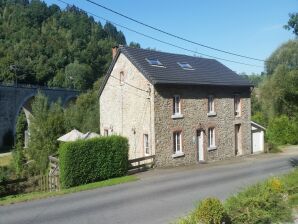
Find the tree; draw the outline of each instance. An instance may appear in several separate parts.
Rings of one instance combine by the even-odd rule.
[[[90,131],[99,133],[99,100],[98,96],[99,86],[100,81],[97,81],[94,85],[93,89],[86,92],[80,95],[74,103],[69,105],[65,110],[65,125],[68,131],[69,131],[75,128],[83,132],[87,132]]]
[[[297,36],[295,37],[298,37],[298,13],[290,13],[289,16],[290,17],[287,25],[284,25],[284,28],[288,30],[289,30],[293,29],[293,33]]]
[[[105,74],[111,61],[111,47],[117,44],[126,44],[125,35],[109,22],[103,27],[101,23],[96,21],[85,12],[74,6],[69,6],[63,11],[56,5],[47,6],[43,1],[37,0],[15,0],[13,1],[0,1],[0,37],[1,41],[0,48],[0,82],[14,83],[16,75],[19,83],[24,83],[42,85],[48,85],[52,87],[73,87],[75,82],[76,88],[85,90],[92,88],[92,84],[101,76]],[[12,65],[17,65],[18,69],[16,73],[8,68]],[[67,73],[72,73],[73,81],[67,80]],[[78,72],[74,76],[73,71],[78,68]]]
[[[141,48],[140,44],[136,42],[132,42],[134,41],[130,42],[129,46],[132,47],[137,48]]]
[[[284,65],[290,69],[297,69],[298,67],[298,53],[297,55],[298,49],[298,41],[297,39],[295,40],[291,40],[283,44],[272,53],[270,57],[266,60],[265,66],[267,75],[272,75],[277,67],[280,65]]]
[[[64,120],[64,115],[63,110],[59,103],[59,102],[49,105],[48,100],[45,96],[40,93],[38,93],[34,100],[32,104],[32,115],[30,118],[30,125],[29,127],[30,137],[28,153],[30,159],[34,160],[37,174],[38,173],[44,174],[47,170],[48,166],[48,156],[57,152],[58,146],[57,138],[58,138],[65,133]]]

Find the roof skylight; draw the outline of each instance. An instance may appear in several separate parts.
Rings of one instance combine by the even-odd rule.
[[[185,62],[177,62],[177,63],[182,69],[189,70],[195,70],[193,68],[189,63]]]
[[[150,65],[155,66],[163,66],[163,65],[158,59],[152,58],[148,58],[150,59],[146,58],[146,60]]]

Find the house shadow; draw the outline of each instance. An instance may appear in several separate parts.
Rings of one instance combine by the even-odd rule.
[[[290,158],[289,161],[290,165],[293,167],[298,167],[298,158]]]

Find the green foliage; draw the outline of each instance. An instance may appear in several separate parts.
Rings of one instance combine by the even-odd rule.
[[[58,138],[63,134],[65,134],[64,120],[64,116],[62,107],[58,103],[54,103],[49,105],[46,97],[42,94],[38,93],[34,100],[32,104],[32,117],[30,117],[30,124],[29,128],[30,134],[29,148],[28,150],[29,158],[35,161],[36,168],[36,172],[41,173],[45,173],[47,169],[48,165],[48,156],[57,152],[58,146],[57,138]]]
[[[228,221],[227,215],[225,211],[225,209],[220,200],[216,198],[206,198],[199,203],[194,213],[199,223],[206,224],[220,224],[224,222],[227,223]]]
[[[20,143],[18,143],[13,150],[12,153],[13,158],[12,163],[16,176],[20,177],[24,176],[25,168],[26,159],[23,147],[22,146]]]
[[[0,38],[1,42],[0,47],[0,82],[13,82],[17,79],[18,83],[25,83],[54,86],[59,87],[74,87],[81,90],[89,89],[94,81],[98,79],[101,75],[105,73],[111,61],[111,47],[117,44],[126,44],[125,38],[122,32],[117,30],[116,27],[109,23],[102,27],[102,25],[84,12],[74,6],[69,6],[63,11],[56,5],[47,6],[44,2],[39,0],[27,1],[0,1]],[[14,64],[16,68],[13,72],[10,68]]]
[[[99,104],[98,93],[99,87],[98,82],[96,82],[93,89],[86,92],[82,94],[76,99],[75,103],[71,103],[65,110],[65,125],[68,132],[73,129],[77,129],[83,132],[87,132],[90,131],[99,133]]]
[[[248,75],[245,73],[240,73],[241,77],[242,77],[247,80],[253,85],[256,87],[258,87],[261,82],[262,84],[263,79],[264,81],[265,75],[262,73],[261,75],[253,73],[249,75]]]
[[[268,129],[266,133],[266,136],[269,142],[270,142],[277,145],[288,144],[297,144],[298,142],[298,125],[297,121],[289,119],[287,116],[283,115],[279,117],[275,117],[269,121]]]
[[[221,214],[224,210],[225,223],[241,224],[286,223],[291,222],[291,208],[298,206],[298,167],[289,173],[279,178],[274,177],[260,183],[251,186],[239,193],[227,199],[224,205],[225,210],[217,199],[213,199],[213,203],[204,201],[205,206],[198,207],[198,208],[185,218],[178,220],[177,224],[188,224],[209,223],[204,221],[199,222],[197,214],[199,210],[203,218],[212,217],[210,214],[214,213],[213,206],[217,212],[217,214]],[[294,159],[291,162],[293,166],[297,166],[298,161]],[[212,212],[208,212],[211,208]],[[199,203],[203,205],[203,202]],[[203,212],[204,209],[207,212]]]
[[[297,69],[298,65],[298,57],[297,53],[298,47],[298,41],[297,39],[295,40],[291,40],[283,44],[272,53],[270,57],[266,60],[265,66],[267,75],[272,75],[275,71],[278,66],[282,65],[290,70],[295,69]]]
[[[289,16],[290,17],[287,25],[284,26],[285,29],[289,30],[293,29],[293,33],[297,36],[295,37],[298,37],[298,13],[290,13]]]
[[[275,223],[289,221],[291,220],[291,210],[287,202],[286,197],[286,192],[284,187],[281,181],[277,178],[273,178],[263,183],[257,184],[250,187],[234,196],[233,196],[226,201],[225,206],[230,217],[232,223],[240,224]]]
[[[8,180],[9,179],[8,177],[7,168],[5,167],[0,167],[0,183]],[[7,191],[6,187],[5,186],[0,184],[0,196],[3,195],[5,195]]]
[[[268,123],[266,118],[265,118],[263,113],[259,111],[256,112],[252,115],[251,120],[263,126],[267,126],[267,122]]]
[[[140,44],[136,42],[130,42],[129,46],[132,47],[137,48],[141,48]]]
[[[112,136],[108,137],[103,137],[87,140],[82,140],[62,144],[59,149],[59,160],[61,184],[65,188],[76,186],[110,178],[115,177],[122,176],[127,173],[128,165],[128,143],[127,139],[119,136]]]
[[[25,114],[23,110],[21,110],[18,117],[16,127],[16,144],[19,144],[24,145],[25,137],[25,131],[27,130],[28,126]]]

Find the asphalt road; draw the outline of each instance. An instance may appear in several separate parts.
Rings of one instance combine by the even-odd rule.
[[[151,171],[140,174],[140,180],[135,182],[82,192],[47,199],[39,200],[0,207],[0,224],[44,224],[49,223],[66,224],[82,224],[86,223],[107,224],[114,224],[118,223],[125,224],[168,223],[186,214],[193,209],[194,205],[198,200],[207,196],[214,196],[224,199],[233,193],[248,185],[263,179],[271,175],[277,175],[288,171],[293,168],[293,164],[297,165],[298,157],[298,149],[283,154],[264,156],[266,155],[219,163],[198,165],[193,167],[156,170]]]

